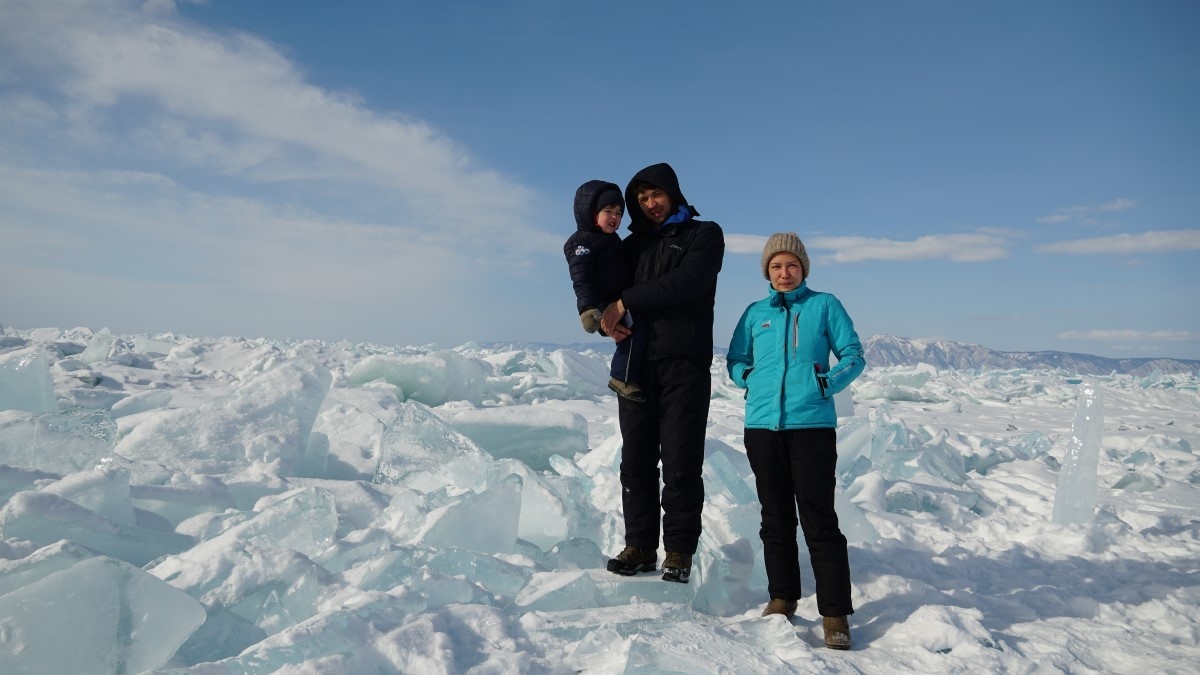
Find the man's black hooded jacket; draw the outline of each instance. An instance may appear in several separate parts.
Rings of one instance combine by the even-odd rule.
[[[695,219],[700,213],[689,204],[681,191],[675,171],[666,162],[647,167],[636,174],[625,190],[625,199],[631,219],[630,234],[623,242],[623,248],[634,270],[634,285],[621,294],[625,308],[633,314],[634,322],[633,330],[649,330],[647,353],[648,358],[683,356],[699,358],[710,364],[713,354],[713,325],[717,277],[722,265],[724,250],[723,232],[717,223]],[[649,220],[638,204],[636,186],[643,181],[664,190],[671,198],[673,210],[685,205],[691,213],[684,221],[659,227]]]

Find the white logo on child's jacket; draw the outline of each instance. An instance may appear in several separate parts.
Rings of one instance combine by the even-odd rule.
[[[769,329],[771,326],[771,321],[768,319],[763,322],[760,327],[762,329]]]
[[[578,256],[590,254],[590,250],[585,246],[581,245],[577,246],[573,253],[574,255]]]

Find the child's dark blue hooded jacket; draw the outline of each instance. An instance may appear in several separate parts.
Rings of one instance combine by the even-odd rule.
[[[591,180],[580,186],[575,194],[574,209],[577,230],[563,245],[577,301],[577,309],[581,313],[590,308],[603,308],[620,297],[621,291],[632,283],[632,273],[622,252],[622,240],[616,233],[606,234],[597,227],[595,219],[597,199],[604,193],[610,190],[621,191],[616,184],[600,180]]]

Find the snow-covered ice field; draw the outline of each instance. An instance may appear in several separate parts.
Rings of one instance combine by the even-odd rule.
[[[704,532],[690,585],[663,583],[656,574],[624,579],[603,571],[604,561],[622,545],[616,403],[606,388],[608,351],[404,347],[172,336],[117,336],[80,329],[6,330],[0,339],[0,673],[487,672],[829,672],[1200,673],[1200,397],[1196,375],[1096,377],[1103,408],[1094,518],[1089,523],[1058,525],[1050,518],[1084,380],[1069,373],[871,368],[852,386],[852,405],[839,427],[839,512],[848,537],[854,589],[853,651],[824,649],[813,597],[803,597],[795,620],[758,616],[766,599],[754,485],[741,443],[742,399],[716,357],[706,453]]]

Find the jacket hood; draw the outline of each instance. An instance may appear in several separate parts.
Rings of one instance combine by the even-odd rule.
[[[699,212],[695,207],[689,204],[681,191],[676,173],[668,163],[659,163],[647,167],[638,172],[629,183],[625,190],[625,199],[630,219],[630,230],[640,229],[653,226],[651,222],[641,210],[637,200],[637,195],[632,186],[639,182],[645,182],[656,186],[668,193],[672,200],[672,209],[678,209],[681,205],[689,208],[693,216],[698,216]]]
[[[597,201],[600,195],[610,190],[620,193],[620,187],[613,183],[600,180],[590,180],[579,187],[576,192],[574,202],[574,214],[578,231],[591,232],[600,232],[596,225],[595,218]]]

